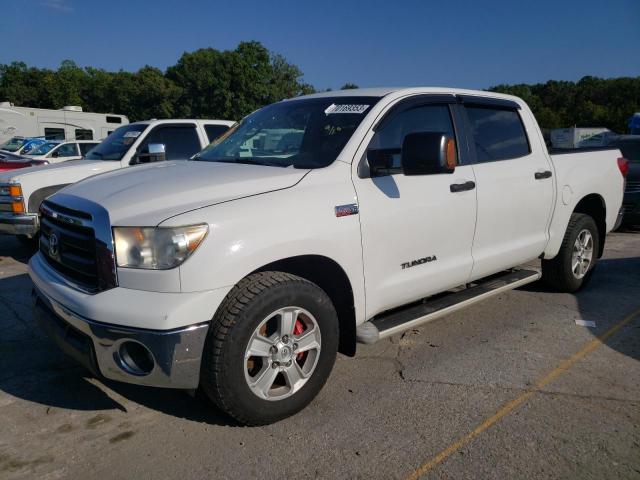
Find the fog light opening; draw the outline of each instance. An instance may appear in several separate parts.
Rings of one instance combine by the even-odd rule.
[[[139,343],[131,341],[125,341],[119,348],[118,353],[120,360],[120,366],[126,371],[131,374],[141,376],[148,375],[152,370],[155,363],[151,352],[143,345]]]

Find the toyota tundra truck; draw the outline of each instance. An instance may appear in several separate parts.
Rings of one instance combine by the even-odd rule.
[[[358,342],[373,343],[541,278],[560,292],[576,292],[590,279],[621,207],[626,162],[617,149],[550,155],[532,112],[520,98],[486,92],[432,88],[368,89],[321,93],[278,102],[248,115],[233,131],[186,162],[164,162],[99,175],[66,188],[42,202],[40,250],[28,263],[34,286],[34,307],[39,324],[66,351],[98,376],[134,384],[203,391],[217,406],[245,425],[268,424],[298,412],[316,396],[331,372],[338,351],[353,356]],[[541,268],[521,267],[540,258]]]
[[[16,235],[19,240],[29,245],[37,244],[37,239],[40,227],[39,208],[44,198],[70,184],[94,175],[134,165],[165,160],[189,159],[236,123],[223,120],[151,120],[124,125],[117,129],[102,142],[87,152],[84,159],[80,160],[42,166],[40,162],[32,167],[11,169],[11,171],[0,173],[0,234]]]

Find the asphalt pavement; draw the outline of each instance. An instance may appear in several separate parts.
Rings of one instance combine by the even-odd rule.
[[[316,400],[298,415],[270,426],[251,428],[239,426],[200,397],[193,398],[180,391],[147,388],[98,380],[65,356],[34,324],[30,303],[30,281],[26,273],[27,251],[10,237],[0,237],[0,479],[27,478],[51,479],[120,478],[186,479],[219,478],[301,479],[510,478],[640,479],[640,231],[610,234],[604,254],[589,286],[577,295],[553,293],[537,282],[372,346],[359,346],[356,358],[339,357],[330,379]]]

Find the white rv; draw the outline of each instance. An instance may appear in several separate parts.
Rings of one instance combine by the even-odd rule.
[[[34,137],[44,137],[51,140],[101,140],[107,137],[112,131],[121,126],[129,123],[128,117],[121,115],[84,112],[80,106],[66,106],[59,110],[40,109],[25,107],[17,107],[9,102],[0,102],[0,144],[15,136]]]

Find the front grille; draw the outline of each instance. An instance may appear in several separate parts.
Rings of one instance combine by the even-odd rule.
[[[625,193],[636,193],[640,192],[640,181],[627,181],[625,191]]]
[[[92,215],[55,204],[46,200],[41,207],[41,224],[40,251],[50,266],[82,289],[91,292],[96,292],[114,286],[109,274],[112,269],[109,264],[112,259],[106,250],[96,238]]]

